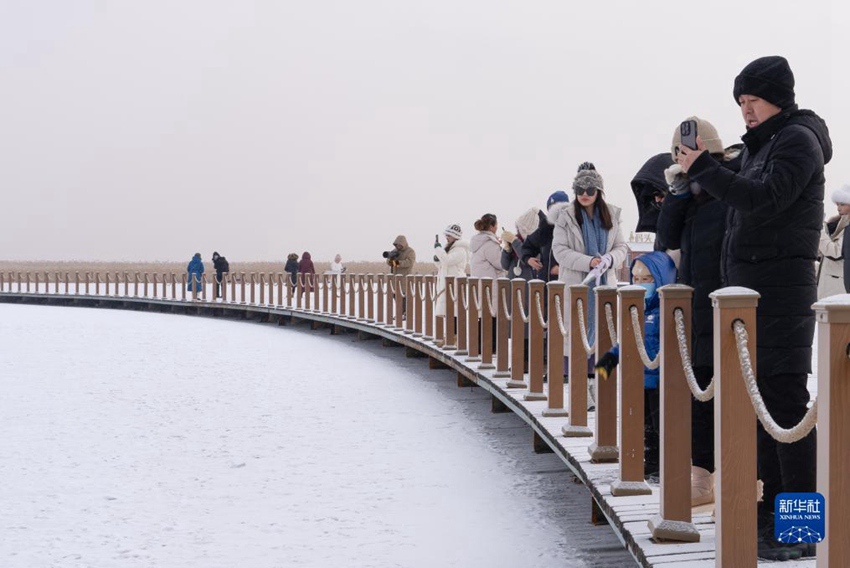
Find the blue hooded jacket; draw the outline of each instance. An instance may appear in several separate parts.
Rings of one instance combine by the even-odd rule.
[[[674,261],[665,253],[658,250],[642,255],[633,261],[631,268],[634,269],[634,263],[639,261],[647,267],[653,276],[656,289],[645,301],[644,342],[648,357],[654,360],[660,349],[660,298],[658,290],[661,286],[676,283],[676,270]],[[645,388],[649,389],[658,388],[659,384],[660,368],[652,369],[645,368]],[[619,344],[613,347],[610,352],[619,357]]]

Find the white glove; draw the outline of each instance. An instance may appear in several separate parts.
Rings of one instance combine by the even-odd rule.
[[[595,280],[595,284],[596,286],[600,285],[601,279],[605,273],[605,269],[601,270],[599,269],[604,267],[601,261],[596,267],[592,268],[588,274],[585,278],[582,283],[584,285],[588,285],[590,282]]]
[[[608,270],[612,267],[613,263],[613,258],[610,253],[605,253],[600,259],[600,261],[596,268],[600,270],[600,272],[604,274]]]

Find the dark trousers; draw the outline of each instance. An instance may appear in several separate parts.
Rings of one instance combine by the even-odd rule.
[[[758,473],[764,484],[764,507],[773,512],[775,499],[778,493],[787,492],[814,492],[816,488],[816,432],[814,428],[803,440],[790,444],[777,442],[763,428],[760,422],[757,427],[757,439]],[[799,423],[807,411],[807,407],[810,397],[807,387],[807,374],[783,374],[766,377],[759,377],[757,383],[767,409],[779,426],[789,428]]]
[[[644,389],[644,476],[659,476],[660,464],[660,397],[658,388]]]
[[[713,399],[703,403],[692,398],[692,465],[706,469],[710,472],[714,472],[714,403]],[[698,384],[704,390],[710,382],[713,375],[713,367],[695,367],[693,371]]]

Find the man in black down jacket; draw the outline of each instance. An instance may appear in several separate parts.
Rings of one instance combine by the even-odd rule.
[[[213,265],[216,272],[215,293],[215,297],[220,297],[220,289],[224,273],[229,273],[229,264],[225,257],[221,256],[217,251],[212,254]]]
[[[698,181],[704,190],[729,206],[728,229],[723,242],[722,265],[724,285],[750,287],[761,294],[757,314],[758,335],[757,354],[758,386],[770,414],[784,429],[796,425],[806,413],[809,396],[806,383],[811,364],[815,318],[811,307],[817,300],[815,265],[824,210],[824,166],[832,157],[831,141],[825,122],[812,111],[799,110],[795,102],[793,73],[783,57],[769,56],[752,61],[735,79],[733,94],[747,125],[740,174],[725,169],[705,151],[702,143],[696,152],[683,147],[677,159],[691,179]],[[773,507],[777,492],[815,492],[816,432],[793,444],[778,443],[758,425],[758,470],[764,485],[764,500],[759,510],[760,532],[759,554],[773,543],[772,531]]]

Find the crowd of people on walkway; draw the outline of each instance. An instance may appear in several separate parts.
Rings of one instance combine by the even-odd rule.
[[[826,123],[812,111],[797,107],[793,72],[784,57],[769,56],[753,60],[734,79],[732,93],[746,126],[741,143],[725,147],[715,127],[705,118],[690,117],[674,127],[670,151],[650,157],[631,182],[640,218],[636,231],[656,233],[654,251],[634,259],[629,266],[631,283],[645,287],[645,339],[648,356],[658,353],[658,288],[675,281],[693,287],[692,359],[699,387],[706,388],[714,375],[712,291],[729,286],[747,287],[760,293],[757,315],[757,382],[767,409],[781,427],[790,429],[804,417],[811,399],[806,384],[811,368],[815,318],[812,306],[818,299],[848,291],[850,265],[844,262],[849,240],[843,238],[850,219],[850,186],[846,185],[830,193],[838,214],[824,215],[825,180],[824,167],[832,158],[832,145]],[[438,273],[436,314],[447,317],[444,293],[446,276],[501,277],[554,280],[568,284],[617,285],[617,272],[629,256],[618,206],[607,202],[603,177],[591,162],[581,164],[572,184],[573,201],[565,191],[552,192],[542,209],[530,208],[516,217],[512,230],[500,230],[497,216],[488,212],[475,221],[472,237],[465,241],[463,225],[455,219],[435,241],[433,258]],[[781,560],[814,554],[814,547],[778,543],[773,536],[774,499],[781,492],[815,492],[816,432],[790,444],[778,442],[758,423],[758,468],[764,495],[758,506],[760,557]],[[713,403],[693,401],[692,415],[694,504],[713,501],[709,480],[715,467]],[[646,368],[646,475],[658,476],[658,373]],[[604,376],[614,370],[619,355],[616,347],[588,365]],[[590,318],[589,340],[595,333]],[[405,237],[396,239],[408,250]]]

